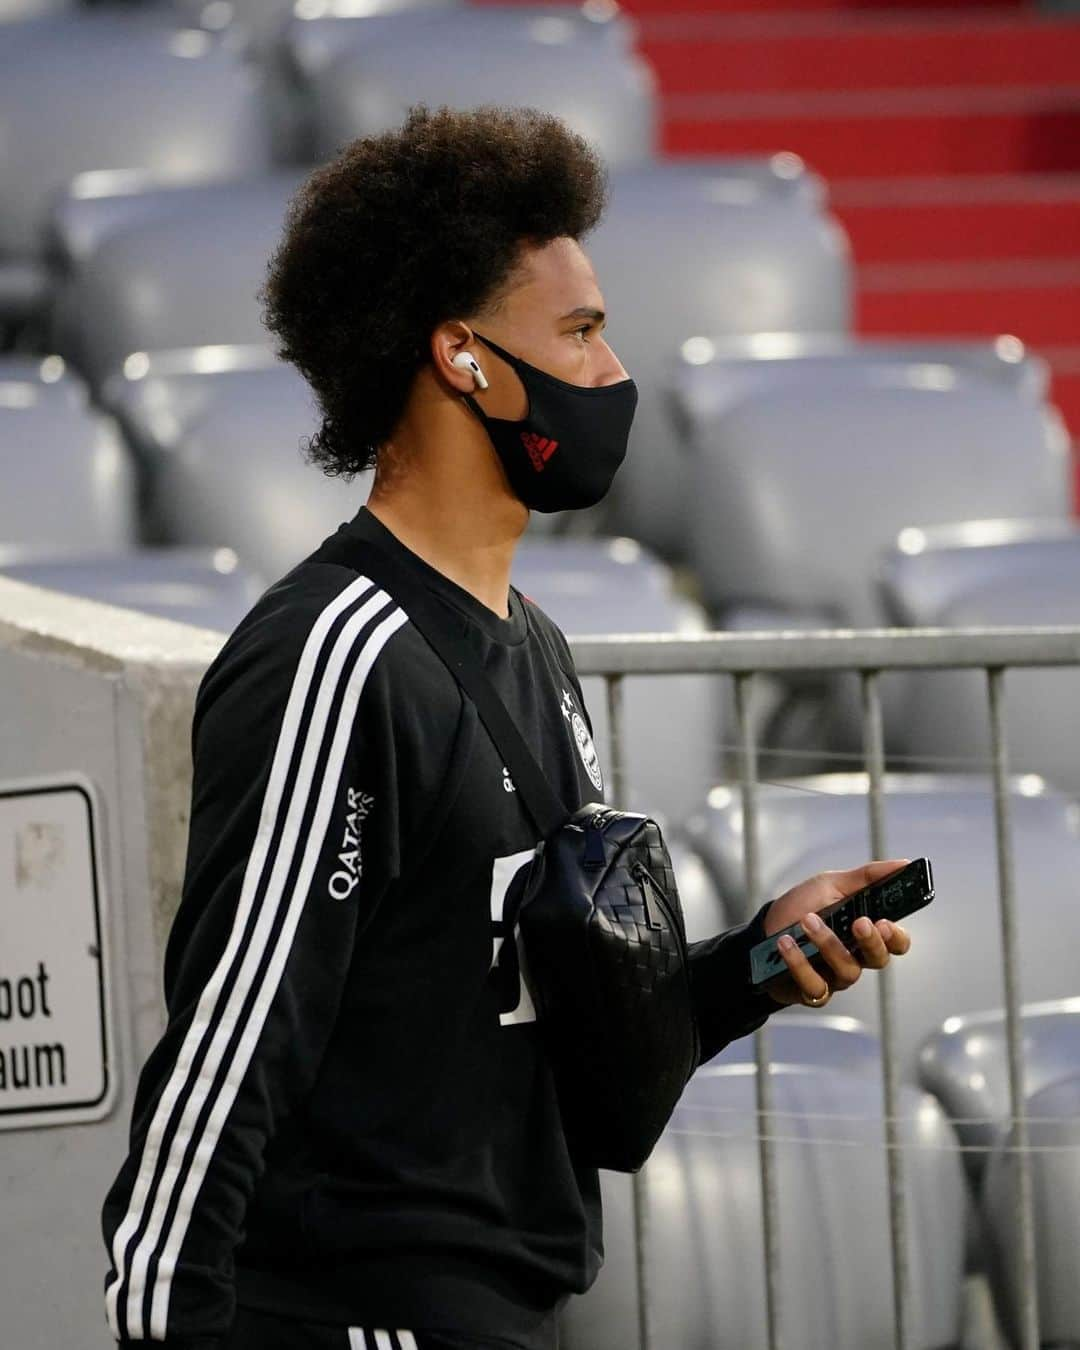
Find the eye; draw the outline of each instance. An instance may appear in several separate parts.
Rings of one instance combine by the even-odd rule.
[[[592,326],[591,324],[586,324],[575,330],[573,330],[575,335],[576,335],[587,341],[587,335],[591,332]]]

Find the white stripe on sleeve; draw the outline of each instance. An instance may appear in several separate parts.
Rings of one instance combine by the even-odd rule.
[[[181,1164],[196,1121],[267,946],[311,786],[315,761],[324,738],[330,703],[348,650],[361,630],[389,601],[377,590],[344,626],[319,683],[315,708],[305,737],[300,766],[287,802],[284,798],[302,716],[309,700],[316,665],[336,617],[373,588],[367,578],[358,578],[321,613],[306,641],[293,681],[228,944],[205,988],[150,1127],[127,1214],[113,1238],[113,1255],[118,1277],[107,1292],[106,1305],[111,1329],[119,1337],[118,1300],[126,1294],[128,1336],[144,1340],[142,1309],[147,1271],[171,1198],[181,1179]],[[237,1052],[184,1182],[184,1192],[155,1281],[151,1332],[164,1338],[171,1275],[190,1215],[190,1207],[208,1165],[221,1128],[251,1054],[277,982],[298,917],[290,912]],[[287,811],[284,830],[256,927],[203,1066],[172,1143],[147,1229],[133,1256],[130,1274],[125,1271],[124,1248],[142,1220],[168,1126],[201,1044],[217,1014],[226,978],[237,954],[267,861],[275,826],[283,809]],[[323,840],[318,828],[324,796],[333,791],[341,764],[333,752],[345,742],[341,724],[351,717],[374,656],[406,617],[397,610],[370,635],[349,685],[310,840]],[[292,902],[302,908],[304,880],[310,873],[306,854]]]
[[[150,1335],[165,1338],[172,1278],[198,1193],[229,1112],[252,1057],[290,953],[292,939],[301,918],[327,830],[359,698],[371,668],[385,643],[408,619],[404,613],[395,609],[368,637],[347,686],[319,793],[312,825],[303,842],[305,846],[300,871],[288,903],[288,911],[259,991],[187,1174],[176,1213],[161,1256],[152,1300]],[[285,880],[300,839],[300,827],[312,789],[315,766],[341,668],[357,636],[386,597],[381,591],[347,623],[334,649],[321,686],[283,836],[252,947],[262,946],[255,957],[248,953],[208,1057],[218,1067],[258,968],[273,918],[283,898]],[[174,1142],[174,1156],[182,1158],[181,1135],[185,1143],[210,1088],[212,1074],[204,1073],[199,1079]]]

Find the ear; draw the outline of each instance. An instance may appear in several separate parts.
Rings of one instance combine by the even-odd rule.
[[[480,355],[477,349],[480,345],[468,325],[458,320],[448,320],[435,328],[431,336],[430,347],[433,366],[440,380],[455,394],[473,394],[478,392],[475,376],[467,369],[456,367],[453,363],[454,358],[462,352],[470,352],[480,365]]]

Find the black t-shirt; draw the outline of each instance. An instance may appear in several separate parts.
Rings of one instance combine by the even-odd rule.
[[[553,1347],[558,1307],[594,1281],[602,1256],[598,1175],[569,1157],[518,934],[508,932],[501,913],[509,881],[537,844],[536,830],[472,704],[400,607],[350,563],[350,545],[372,542],[408,565],[456,618],[553,785],[569,807],[603,798],[603,781],[571,655],[561,631],[512,587],[506,620],[418,558],[364,508],[263,596],[229,638],[199,686],[193,725],[194,786],[186,874],[164,961],[168,1027],[139,1077],[129,1154],[107,1198],[102,1221],[113,1264],[105,1284],[108,1317],[117,1339],[212,1349],[228,1330],[236,1302],[288,1317],[469,1332],[530,1350]],[[691,948],[692,978],[704,1058],[762,1023],[775,1004],[746,985],[746,951],[760,936],[764,908],[751,924]]]

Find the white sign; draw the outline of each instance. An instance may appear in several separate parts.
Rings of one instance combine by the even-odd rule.
[[[0,1130],[95,1120],[109,1114],[114,1090],[110,1068],[110,1036],[105,973],[105,900],[98,821],[100,814],[94,784],[74,771],[49,778],[0,785]]]

